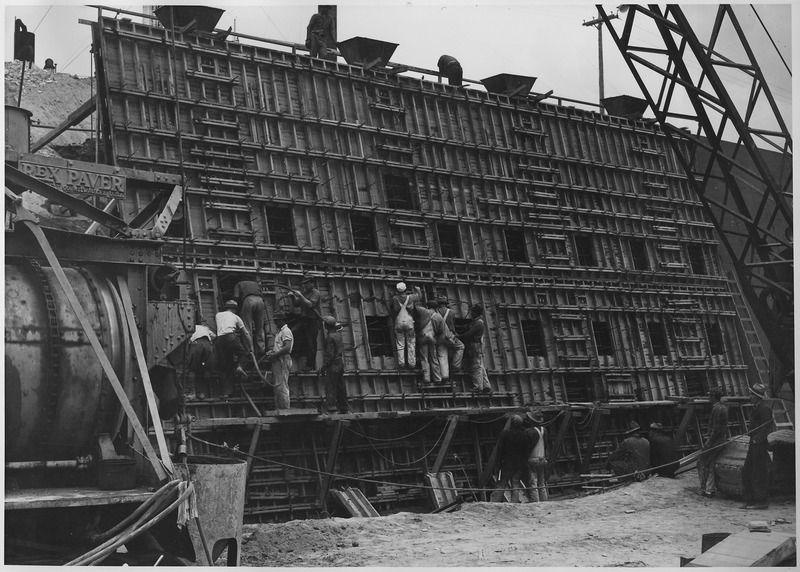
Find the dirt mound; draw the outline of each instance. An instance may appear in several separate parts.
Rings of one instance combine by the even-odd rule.
[[[467,503],[460,511],[442,514],[400,513],[384,517],[295,521],[283,524],[246,525],[243,539],[242,564],[249,566],[412,566],[416,567],[489,566],[663,566],[678,567],[680,556],[699,556],[702,534],[744,531],[751,520],[771,520],[774,531],[795,532],[795,501],[793,497],[773,499],[771,509],[764,511],[743,511],[737,500],[721,498],[708,499],[697,495],[697,475],[692,470],[676,479],[653,478],[600,494],[566,500],[527,504]]]

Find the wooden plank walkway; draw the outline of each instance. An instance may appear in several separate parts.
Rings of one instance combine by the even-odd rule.
[[[796,553],[796,535],[782,532],[773,532],[769,533],[744,531],[729,536],[687,564],[686,567],[737,567],[774,566]]]

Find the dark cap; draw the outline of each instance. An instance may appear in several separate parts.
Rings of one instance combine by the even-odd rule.
[[[316,282],[316,278],[307,273],[304,273],[302,279],[302,283],[312,282]]]
[[[484,311],[482,306],[478,304],[476,304],[471,307],[471,313],[474,315],[483,315]]]
[[[641,429],[639,425],[636,421],[631,421],[628,425],[628,430],[623,434],[627,435],[632,434],[637,432]]]

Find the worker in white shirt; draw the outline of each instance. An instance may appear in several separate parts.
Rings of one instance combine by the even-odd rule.
[[[224,311],[217,313],[215,317],[217,328],[217,335],[216,348],[219,361],[219,368],[224,372],[222,396],[230,396],[233,392],[233,375],[246,378],[246,373],[241,366],[245,358],[253,350],[252,338],[243,321],[235,312],[239,304],[233,300],[228,300],[224,306]]]
[[[275,409],[290,409],[290,397],[288,385],[289,370],[292,366],[291,352],[293,348],[294,338],[292,331],[287,324],[287,315],[279,310],[274,313],[274,323],[279,329],[274,339],[273,350],[266,353],[264,359],[271,363],[271,369],[273,376]]]

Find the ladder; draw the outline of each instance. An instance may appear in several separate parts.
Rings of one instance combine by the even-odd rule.
[[[729,290],[733,299],[741,327],[752,357],[755,367],[760,379],[754,380],[763,384],[769,387],[769,375],[770,369],[768,360],[759,338],[758,332],[745,299],[741,291],[737,277],[732,271],[727,272]]]

